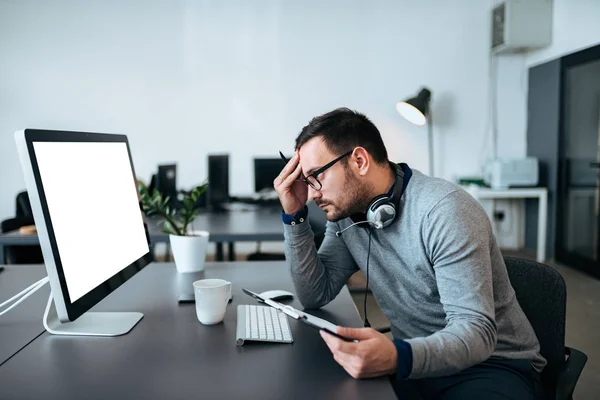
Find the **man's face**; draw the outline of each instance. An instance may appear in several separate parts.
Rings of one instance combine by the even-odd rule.
[[[309,186],[308,197],[312,200],[326,212],[326,218],[330,221],[337,221],[347,217],[357,212],[364,211],[368,202],[368,189],[359,179],[353,170],[352,155],[344,158],[320,174],[316,178],[321,182],[322,186],[320,190],[316,190]],[[331,153],[321,137],[316,137],[305,143],[299,150],[302,172],[305,177],[342,155]]]

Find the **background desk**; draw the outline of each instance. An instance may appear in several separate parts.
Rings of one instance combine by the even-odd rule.
[[[229,244],[229,261],[235,260],[234,243],[246,241],[254,242],[261,241],[283,241],[283,226],[280,207],[266,207],[251,211],[202,212],[197,215],[193,222],[193,229],[210,231],[209,241],[217,244],[215,260],[224,261],[223,246],[224,241]],[[169,242],[169,235],[162,232],[162,223],[160,218],[150,217],[147,220],[152,243]]]
[[[0,317],[0,365],[10,358],[43,332],[42,316],[50,293],[49,285],[45,286],[6,314]],[[12,266],[8,265],[0,274],[0,303],[6,300],[47,275],[45,269],[42,265],[34,266],[20,265]]]
[[[476,200],[515,199],[537,198],[539,202],[538,213],[537,242],[537,253],[536,260],[541,263],[545,262],[546,256],[547,217],[547,207],[548,201],[546,188],[520,188],[498,189],[479,188],[475,187],[466,189]],[[486,213],[493,217],[493,210],[486,209]]]
[[[229,242],[229,259],[234,260],[234,241],[283,241],[283,228],[280,208],[271,207],[250,211],[238,211],[211,213],[207,212],[199,213],[193,223],[193,228],[197,230],[205,230],[210,232],[209,241],[217,243],[217,249],[216,260],[224,260],[222,242]],[[12,245],[39,245],[38,235],[21,235],[17,231],[0,235],[0,263],[5,262],[4,247]],[[162,242],[168,243],[169,236],[161,231],[162,225],[159,218],[149,217],[147,221],[151,243],[154,244]]]
[[[89,337],[59,337],[44,333],[0,367],[0,397],[21,398],[65,399],[78,398],[130,398],[159,399],[209,398],[238,399],[299,399],[312,398],[321,399],[396,398],[387,377],[355,381],[337,364],[316,330],[290,318],[294,344],[267,344],[249,343],[240,348],[235,345],[237,304],[257,304],[240,290],[243,286],[258,292],[269,289],[293,290],[289,272],[284,262],[207,263],[207,269],[197,277],[217,277],[231,280],[233,289],[233,302],[229,305],[224,323],[212,326],[201,325],[196,318],[194,304],[179,305],[176,301],[179,292],[175,264],[151,264],[94,308],[95,311],[141,311],[145,316],[127,335],[113,338]],[[362,323],[348,291],[345,287],[334,301],[315,314],[339,324],[360,327]],[[41,318],[45,304],[22,303],[37,311],[37,318]],[[298,301],[294,300],[293,305],[300,308]]]

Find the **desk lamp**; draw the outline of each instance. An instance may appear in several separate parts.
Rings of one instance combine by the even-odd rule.
[[[428,88],[422,88],[417,96],[397,103],[396,106],[397,111],[407,120],[412,123],[419,126],[428,125],[428,140],[429,162],[429,175],[434,176],[433,134],[432,127],[432,117],[430,108],[431,92]]]

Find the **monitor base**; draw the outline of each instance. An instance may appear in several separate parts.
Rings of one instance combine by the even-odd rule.
[[[144,314],[137,312],[87,312],[82,315],[75,321],[67,323],[61,322],[58,317],[51,292],[46,308],[43,319],[43,323],[45,328],[49,333],[57,335],[92,336],[116,336],[128,333],[142,318]]]

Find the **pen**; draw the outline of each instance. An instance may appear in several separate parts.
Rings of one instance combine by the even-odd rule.
[[[287,164],[289,161],[290,160],[286,158],[280,150],[279,152],[280,156],[284,162],[284,165],[288,165]],[[305,175],[301,174],[301,178],[304,178],[304,176]],[[301,180],[300,178],[296,180]]]
[[[289,160],[285,157],[281,151],[279,151],[280,156],[284,162],[284,164],[287,164]]]

